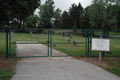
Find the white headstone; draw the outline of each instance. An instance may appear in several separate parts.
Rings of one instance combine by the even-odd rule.
[[[5,39],[5,35],[4,34],[3,39]]]

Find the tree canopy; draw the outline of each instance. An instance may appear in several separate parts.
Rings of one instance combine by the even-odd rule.
[[[21,21],[27,17],[28,16],[32,14],[33,14],[34,10],[39,6],[39,0],[0,0],[0,7],[1,15],[0,16],[1,20],[0,21],[1,27],[4,25],[8,25],[9,21],[11,21],[15,18],[19,20],[20,20],[20,26],[18,27],[21,27]]]
[[[46,0],[44,4],[40,4],[42,3],[38,0],[0,0],[0,13],[1,11],[0,20],[0,27],[2,27],[9,24],[10,20],[13,27],[17,27],[21,28],[23,23],[23,29],[26,24],[26,27],[37,28],[46,28],[71,29],[83,29],[87,28],[94,29],[99,29],[116,30],[116,31],[120,30],[120,0],[93,0],[91,5],[86,7],[87,8],[83,8],[80,2],[77,4],[73,3],[69,9],[67,10],[69,11],[64,11],[62,12],[59,7],[56,9],[54,5],[54,0]],[[38,16],[35,16],[33,13],[34,11],[38,6],[40,11]],[[38,24],[38,26],[35,25]]]

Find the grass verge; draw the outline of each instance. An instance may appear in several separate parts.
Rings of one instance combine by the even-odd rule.
[[[11,70],[0,70],[0,80],[11,80],[11,79],[14,74],[15,73]]]

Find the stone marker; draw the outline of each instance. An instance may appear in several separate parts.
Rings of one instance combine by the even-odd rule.
[[[68,39],[69,44],[70,43],[70,39]]]
[[[5,35],[4,34],[3,39],[5,39]]]
[[[73,46],[76,47],[77,47],[77,40],[74,40],[73,42]]]
[[[43,36],[43,32],[42,31],[41,36]]]

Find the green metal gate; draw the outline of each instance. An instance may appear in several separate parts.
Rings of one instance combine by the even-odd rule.
[[[15,57],[49,57],[49,29],[34,29],[36,28],[32,29],[25,29],[13,28],[9,28],[9,57],[12,57],[10,58]],[[41,47],[37,46],[34,45],[37,45],[40,44],[44,47],[45,47],[45,51],[47,51],[43,54],[44,53],[39,53],[39,50],[38,53],[33,52],[33,54],[31,54],[27,52],[29,48],[29,45],[34,46],[35,46],[33,49],[35,52],[36,48],[37,47],[39,47],[41,50]],[[21,52],[23,50],[26,51],[22,54],[18,54],[16,55],[14,54],[18,52],[15,52],[15,48],[13,47],[19,47],[15,45],[26,46],[24,50],[24,48],[22,49],[21,48]],[[14,32],[14,36],[13,34]],[[44,31],[46,32],[43,32]]]
[[[51,45],[51,51],[50,49],[51,53],[50,51],[52,57],[59,57],[74,56],[87,56],[88,54],[88,50],[87,45],[88,47],[87,40],[88,39],[87,36],[88,30],[86,29],[51,29],[51,35],[50,39]],[[67,35],[67,36],[64,34],[65,32]]]
[[[14,57],[62,57],[67,56],[65,57],[70,56],[89,56],[89,30],[87,29],[45,29],[31,28],[33,29],[27,28],[7,28],[6,34],[7,36],[7,45],[8,43],[6,50],[7,48],[7,58],[9,57],[13,58]],[[28,53],[27,52],[28,47],[29,49],[29,44],[33,45],[35,44],[39,44],[43,46],[43,47],[47,46],[46,47],[45,51],[48,51],[44,53],[46,55],[35,55],[34,51],[32,56]],[[27,55],[14,55],[18,52],[16,52],[16,47],[19,47],[16,45],[20,45],[20,46],[24,45],[26,46],[25,51],[26,49],[26,53],[23,53]],[[64,36],[63,34],[65,33],[69,33],[69,36]],[[38,48],[42,49],[41,47]],[[22,48],[21,51],[23,50]],[[43,53],[38,53],[41,54]]]

